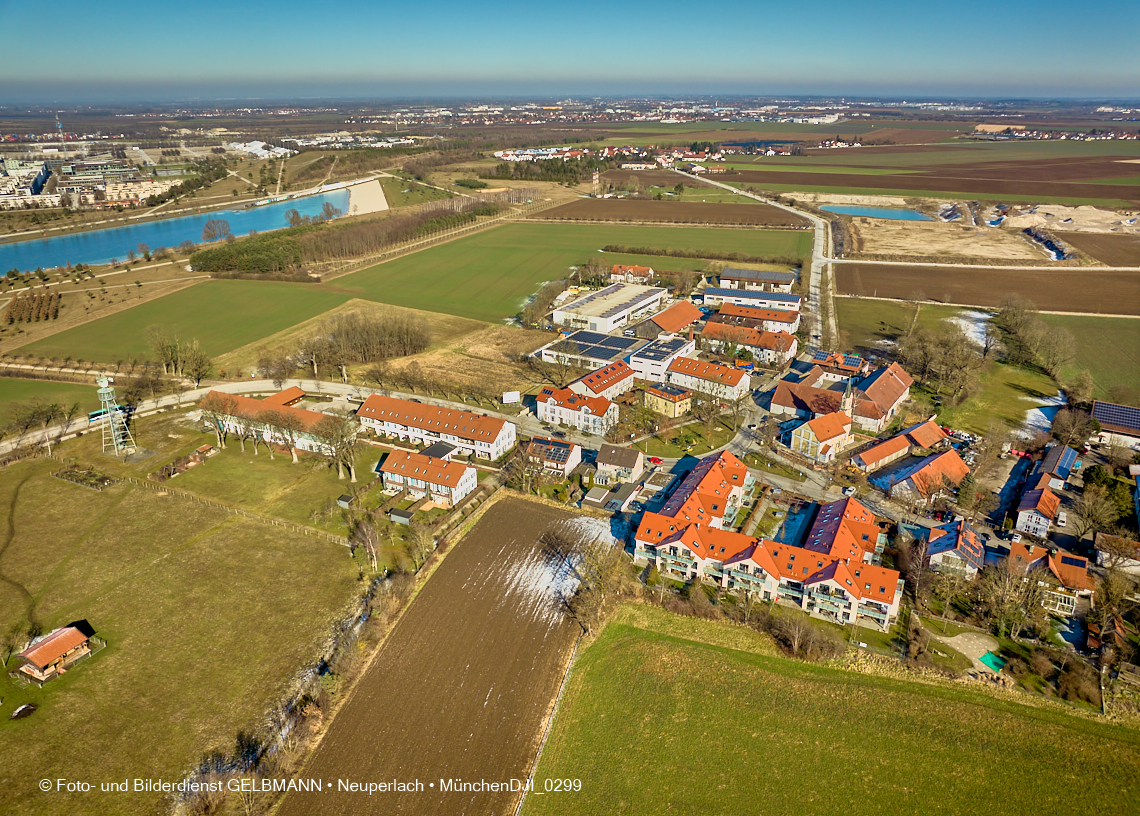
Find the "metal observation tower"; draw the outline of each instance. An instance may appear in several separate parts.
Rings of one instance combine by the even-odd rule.
[[[112,378],[102,376],[96,379],[99,386],[98,394],[101,402],[102,413],[106,421],[103,425],[103,453],[112,452],[116,455],[127,456],[135,452],[136,446],[120,406],[116,403],[114,390],[111,386]]]

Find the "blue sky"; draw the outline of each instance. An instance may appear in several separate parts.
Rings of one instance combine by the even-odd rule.
[[[862,3],[821,0],[805,3],[730,0],[709,4],[665,0],[655,3],[596,2],[471,4],[452,1],[385,3],[208,0],[95,3],[53,2],[48,22],[37,5],[0,0],[0,29],[25,34],[6,38],[0,53],[0,98],[8,101],[260,97],[360,97],[695,93],[1084,97],[1140,97],[1140,2],[1065,4],[1056,0],[963,0],[953,3],[889,0]]]

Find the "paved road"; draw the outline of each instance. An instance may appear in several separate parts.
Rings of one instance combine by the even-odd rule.
[[[771,200],[762,196],[744,191],[726,184],[705,178],[699,178],[703,182],[786,211],[810,220],[814,228],[814,236],[812,262],[810,271],[808,311],[818,316],[822,332],[819,342],[821,346],[825,343],[833,345],[837,341],[838,333],[835,315],[834,301],[828,304],[827,315],[827,327],[822,326],[824,313],[821,308],[821,303],[824,275],[830,273],[826,267],[834,260],[829,256],[830,238],[828,221],[820,217]],[[695,178],[689,174],[674,169],[674,172],[688,179]]]

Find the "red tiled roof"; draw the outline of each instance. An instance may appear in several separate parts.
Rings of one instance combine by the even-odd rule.
[[[873,373],[859,384],[860,390],[884,412],[896,403],[913,383],[913,379],[897,362],[890,365]]]
[[[647,277],[652,275],[653,271],[651,267],[634,265],[622,265],[614,264],[611,269],[611,275],[633,275],[639,277]]]
[[[773,395],[772,404],[792,408],[798,411],[805,411],[815,414],[828,414],[841,410],[843,394],[840,392],[816,388],[803,382],[798,383],[785,380],[780,380]]]
[[[950,450],[932,457],[923,466],[911,473],[909,479],[922,496],[927,496],[941,486],[943,475],[952,485],[957,486],[969,472],[968,466],[961,460],[956,451]]]
[[[818,417],[806,423],[811,430],[817,441],[822,442],[831,440],[850,432],[851,420],[844,412],[836,412]]]
[[[1060,505],[1060,499],[1050,490],[1046,487],[1041,487],[1029,490],[1024,493],[1018,506],[1018,512],[1022,512],[1035,510],[1046,518],[1051,520],[1055,517]],[[1048,479],[1047,475],[1043,478]]]
[[[262,402],[268,405],[277,405],[286,406],[302,399],[306,396],[306,392],[296,386],[292,386],[274,395],[264,398]]]
[[[824,505],[820,508],[804,542],[804,548],[813,552],[824,553],[833,557],[852,558],[862,562],[865,553],[875,551],[880,530],[876,522],[876,516],[854,498],[845,498]]]
[[[699,308],[687,300],[681,300],[649,319],[665,332],[676,333],[700,319],[702,314]]]
[[[70,651],[88,640],[87,636],[74,627],[69,626],[60,629],[20,652],[18,656],[26,660],[37,668],[41,670]]]
[[[464,439],[492,442],[497,438],[506,424],[506,420],[484,416],[467,411],[438,407],[380,395],[370,395],[357,412],[359,416],[447,434]]]
[[[291,406],[271,403],[265,400],[260,400],[240,395],[233,395],[211,390],[206,397],[213,395],[228,400],[232,400],[233,410],[232,416],[243,416],[254,417],[268,411],[296,417],[300,423],[303,431],[310,432],[327,415]]]
[[[748,376],[745,372],[714,363],[698,360],[691,358],[681,357],[673,361],[668,367],[668,371],[689,375],[704,380],[721,383],[733,387],[738,386]]]
[[[692,391],[674,386],[679,393],[672,393],[663,390],[653,385],[646,387],[646,392],[668,402],[679,403],[692,397]]]
[[[634,370],[623,361],[617,361],[582,377],[577,381],[584,385],[595,394],[600,394],[614,385],[635,376]]]
[[[380,472],[397,474],[407,478],[415,478],[434,485],[441,485],[452,488],[456,487],[469,467],[460,463],[427,456],[417,453],[397,450],[389,453],[380,467]]]
[[[870,465],[909,449],[911,442],[905,435],[900,435],[891,438],[868,449],[854,457],[865,465]]]
[[[1049,557],[1048,562],[1049,568],[1062,585],[1068,588],[1076,590],[1092,590],[1096,587],[1093,580],[1088,574],[1088,561],[1083,557],[1059,553]]]
[[[718,315],[786,323],[791,324],[800,316],[798,311],[787,311],[763,308],[752,306],[725,303],[718,308]]]
[[[592,397],[576,393],[567,388],[556,389],[544,388],[537,401],[556,405],[580,413],[587,409],[590,414],[603,417],[614,403],[603,397]]]
[[[723,518],[728,499],[734,487],[743,488],[747,475],[747,468],[737,457],[727,450],[719,454],[706,456],[685,478],[660,511],[662,515],[686,521],[707,523],[714,518]]]
[[[917,447],[929,449],[934,447],[945,439],[946,435],[938,425],[932,420],[928,420],[905,431],[904,435]]]
[[[794,340],[791,335],[785,332],[777,332],[763,331],[753,327],[740,326],[719,322],[708,322],[702,331],[702,336],[710,339],[733,343],[752,347],[785,351],[791,348]]]

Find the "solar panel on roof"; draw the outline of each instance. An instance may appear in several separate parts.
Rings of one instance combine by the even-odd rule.
[[[1086,563],[1083,559],[1079,559],[1069,556],[1062,556],[1061,559],[1062,564],[1075,567],[1085,567]]]
[[[859,366],[862,362],[862,358],[858,356],[848,355],[844,355],[844,364],[851,366]]]
[[[1122,405],[1097,402],[1094,406],[1093,415],[1098,421],[1113,425],[1140,430],[1140,409]]]
[[[574,342],[590,344],[598,344],[603,342],[608,336],[596,332],[584,331],[574,332],[571,338]]]

